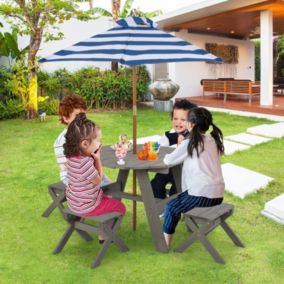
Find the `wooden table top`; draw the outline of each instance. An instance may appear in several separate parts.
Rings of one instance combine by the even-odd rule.
[[[128,152],[124,160],[125,160],[125,164],[123,165],[118,165],[117,163],[117,159],[115,155],[115,151],[108,145],[107,146],[103,146],[101,154],[101,158],[103,166],[114,169],[116,168],[129,170],[127,169],[141,170],[145,169],[148,170],[167,169],[170,167],[166,165],[163,162],[164,156],[168,153],[170,153],[175,149],[171,147],[165,147],[161,146],[158,155],[158,159],[154,161],[150,160],[139,160],[137,154],[133,154],[132,150]],[[137,145],[137,151],[142,148],[142,145]]]

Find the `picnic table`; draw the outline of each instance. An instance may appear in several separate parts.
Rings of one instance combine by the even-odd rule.
[[[161,252],[168,252],[168,248],[165,241],[162,228],[162,224],[159,215],[163,212],[165,204],[171,199],[178,195],[176,194],[166,199],[158,199],[154,198],[150,181],[149,172],[168,173],[169,167],[163,163],[164,156],[168,153],[171,153],[174,149],[171,147],[161,147],[158,155],[158,159],[154,161],[144,160],[139,160],[136,154],[129,152],[127,154],[124,165],[118,165],[117,162],[114,151],[110,146],[104,146],[102,150],[101,157],[102,163],[104,167],[115,169],[119,169],[117,178],[115,182],[108,185],[104,188],[105,193],[117,198],[122,198],[136,201],[143,202],[145,211],[150,229],[153,241],[156,249]],[[125,192],[125,188],[128,177],[131,170],[135,171],[140,188],[141,196],[134,195],[130,193]],[[177,189],[181,191],[181,165],[177,165],[171,168],[175,181]],[[138,145],[138,151],[143,145]]]

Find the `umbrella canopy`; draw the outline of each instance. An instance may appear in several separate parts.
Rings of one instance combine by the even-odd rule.
[[[155,28],[155,24],[151,19],[136,17],[130,17],[117,21],[114,27],[103,33],[98,34],[59,51],[49,56],[40,59],[39,62],[74,61],[115,61],[125,65],[132,66],[147,64],[151,64],[171,62],[199,61],[214,62],[222,62],[221,59],[194,45],[188,42],[178,38],[170,34]],[[136,151],[136,73],[133,68],[133,130],[134,152]]]
[[[103,33],[95,35],[87,39],[77,43],[68,48],[60,50],[52,55],[46,57],[39,60],[41,62],[68,61],[115,61],[125,65],[132,66],[144,64],[152,64],[170,62],[197,61],[222,62],[221,59],[194,45],[188,42],[178,38],[170,34],[155,28],[155,23],[149,19],[137,17],[129,17],[129,18],[118,20],[114,27]]]

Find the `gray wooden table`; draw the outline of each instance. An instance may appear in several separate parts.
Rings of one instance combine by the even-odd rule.
[[[129,151],[125,159],[125,165],[118,165],[114,150],[108,146],[104,146],[102,150],[101,158],[103,166],[105,167],[119,170],[116,182],[109,185],[104,188],[106,193],[118,198],[123,198],[143,202],[151,233],[154,244],[157,250],[163,252],[169,252],[165,242],[163,234],[162,225],[159,215],[163,212],[164,206],[170,199],[174,198],[177,194],[165,199],[155,199],[153,194],[149,176],[149,171],[164,173],[168,173],[169,167],[163,163],[163,159],[166,154],[172,152],[174,148],[166,147],[161,147],[156,161],[139,161],[137,155]],[[124,192],[130,170],[135,170],[140,188],[141,196],[134,196],[133,194]],[[171,168],[173,173],[177,189],[181,191],[181,165],[178,165]],[[143,146],[138,145],[138,150]]]

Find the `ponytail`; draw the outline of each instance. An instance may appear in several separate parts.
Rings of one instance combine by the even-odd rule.
[[[204,149],[204,143],[201,131],[197,125],[195,125],[192,129],[190,133],[190,137],[188,146],[187,151],[188,149],[188,154],[191,158],[193,155],[193,153],[194,149],[195,149],[197,153],[197,157],[199,157],[199,155]]]
[[[221,131],[213,122],[212,114],[205,108],[201,107],[195,107],[189,112],[188,116],[188,120],[193,126],[191,130],[190,135],[187,151],[189,156],[192,157],[195,149],[198,157],[199,157],[200,153],[204,151],[204,140],[203,134],[205,134],[212,125],[212,129],[213,128],[210,134],[215,141],[218,150],[220,154],[224,154],[223,135]]]
[[[217,146],[217,148],[220,154],[223,154],[224,153],[223,136],[222,131],[212,122],[211,124],[213,129],[210,133],[211,135],[214,139]]]

